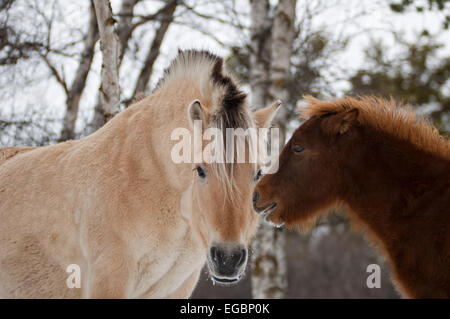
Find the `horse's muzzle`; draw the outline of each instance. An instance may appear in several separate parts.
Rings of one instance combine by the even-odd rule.
[[[264,214],[267,216],[268,216],[276,209],[277,205],[277,203],[275,202],[273,202],[263,207],[260,207],[258,206],[259,194],[256,190],[253,195],[253,208],[256,213],[260,214]]]
[[[243,245],[217,244],[211,246],[208,257],[208,264],[214,281],[224,284],[231,284],[239,281],[245,269],[247,258],[247,249]]]

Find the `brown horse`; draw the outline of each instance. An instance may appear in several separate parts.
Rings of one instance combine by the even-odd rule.
[[[271,223],[295,226],[308,224],[321,213],[337,206],[347,208],[350,218],[368,231],[369,237],[377,243],[393,267],[394,279],[404,296],[414,298],[450,298],[450,142],[442,138],[435,128],[408,108],[396,107],[394,101],[385,101],[371,97],[357,99],[349,98],[326,102],[307,97],[308,106],[304,108],[302,115],[307,121],[297,129],[282,151],[279,160],[279,169],[276,174],[264,176],[256,187],[253,199],[255,210],[264,214]]]

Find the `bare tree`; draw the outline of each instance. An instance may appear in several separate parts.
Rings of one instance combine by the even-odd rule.
[[[268,0],[254,0],[249,2],[251,3],[251,26],[250,61],[250,71],[251,101],[252,107],[260,108],[264,107],[268,102],[269,71],[270,67],[270,40],[272,24],[272,20],[270,17],[270,4]]]
[[[115,28],[115,20],[113,19],[111,6],[109,0],[95,0],[94,2],[100,37],[100,43],[102,55],[102,64],[100,94],[100,100],[106,122],[107,121],[120,111],[120,97],[119,74],[119,53],[120,47],[119,38]]]
[[[288,88],[291,76],[291,59],[294,39],[296,32],[295,24],[296,0],[280,0],[275,10],[272,32],[271,43],[271,55],[269,97],[271,99],[277,99],[289,103],[290,97]],[[286,128],[289,113],[287,108],[281,108],[277,114],[276,119],[276,125],[281,129],[281,141],[283,146],[286,138]]]
[[[155,35],[138,78],[136,84],[131,100],[135,98],[139,94],[144,94],[149,81],[153,70],[153,66],[156,60],[159,55],[162,42],[167,31],[174,18],[175,10],[179,1],[177,0],[171,0],[160,12],[161,17],[161,21],[159,27],[155,30]]]
[[[288,84],[290,73],[290,65],[292,48],[295,32],[295,14],[296,0],[280,0],[275,9],[275,17],[271,18],[269,1],[251,1],[251,16],[252,20],[250,61],[252,98],[253,106],[261,107],[268,103],[268,99],[280,99],[285,102],[289,100]],[[275,229],[261,222],[253,243],[252,280],[252,295],[256,298],[282,298],[286,296],[287,286],[287,269],[285,249],[285,232],[281,229]],[[287,115],[287,110],[277,117],[276,123],[280,129],[280,145],[284,145]]]
[[[123,0],[119,14],[120,17],[117,28],[117,33],[119,40],[118,68],[121,65],[123,58],[128,47],[128,43],[132,35],[138,24],[132,22],[134,15],[134,7],[142,0]],[[76,79],[74,83],[85,84],[86,76],[83,83],[81,80],[82,76],[84,70],[88,67],[88,73],[94,54],[94,48],[98,35],[98,25],[93,2],[91,0],[91,15],[88,32],[85,42],[85,48],[82,55],[79,70],[78,68]],[[62,141],[75,138],[75,123],[78,113],[78,105],[82,91],[81,85],[74,86],[81,89],[77,94],[72,94],[73,98],[68,98],[66,115],[64,120],[62,133],[60,139]],[[102,126],[105,122],[105,116],[99,96],[98,103],[96,104],[94,121],[96,129]],[[96,34],[96,40],[91,42],[94,29]],[[76,106],[72,106],[72,100],[76,101]]]
[[[173,21],[176,8],[180,1],[178,0],[168,0],[165,5],[155,12],[147,15],[139,16],[136,22],[132,22],[133,17],[136,17],[133,11],[134,7],[140,0],[124,0],[120,11],[118,15],[120,18],[118,26],[118,34],[120,45],[120,51],[118,63],[119,67],[122,63],[125,54],[134,31],[139,27],[149,22],[156,21],[160,21],[159,29],[157,28],[149,51],[146,57],[140,73],[136,81],[135,88],[131,97],[122,101],[126,106],[135,99],[138,94],[144,92],[147,86],[153,71],[153,66],[159,55],[161,46],[164,38],[170,25]],[[94,117],[92,121],[89,125],[89,131],[94,131],[101,127],[105,122],[104,112],[99,101],[96,105],[94,111]]]
[[[75,138],[75,124],[77,117],[81,96],[85,87],[88,74],[91,68],[92,61],[95,53],[95,45],[98,39],[98,27],[94,5],[91,0],[89,26],[84,42],[84,46],[76,73],[75,77],[70,88],[63,82],[62,84],[67,97],[66,105],[66,113],[63,120],[63,127],[59,141],[63,141]],[[48,60],[44,57],[50,67]]]
[[[119,61],[118,62],[120,67],[127,48],[128,48],[128,43],[136,26],[132,22],[134,15],[134,9],[137,3],[138,3],[142,0],[123,0],[121,8],[119,14],[119,20],[117,29],[120,45]]]
[[[89,97],[92,92],[86,86],[95,56],[95,49],[99,35],[95,5],[103,6],[103,1],[87,1],[91,6],[91,13],[85,25],[71,27],[71,37],[62,38],[58,36],[63,29],[66,6],[59,0],[48,3],[31,0],[8,0],[0,8],[4,17],[0,22],[0,64],[12,68],[21,61],[30,60],[38,56],[50,73],[49,80],[56,82],[61,88],[65,98],[64,116],[61,129],[58,124],[54,127],[61,132],[58,141],[77,138],[79,134],[74,130],[79,116],[80,104],[84,96]],[[123,65],[128,68],[130,63],[135,63],[138,52],[145,52],[141,65],[137,66],[138,70],[136,79],[123,92],[131,92],[124,96],[119,90],[121,105],[125,107],[138,96],[146,92],[164,40],[171,25],[179,25],[190,28],[213,37],[213,32],[200,24],[214,22],[229,26],[237,30],[242,26],[235,22],[237,14],[234,0],[215,4],[216,11],[212,14],[207,10],[202,13],[202,8],[210,6],[208,1],[155,0],[146,2],[147,6],[137,7],[143,0],[121,0],[117,14],[111,11],[111,24],[115,24],[119,44],[118,57],[108,54],[107,59],[117,59],[117,70],[121,79],[120,70],[124,57],[133,57]],[[102,106],[106,96],[106,88],[103,84],[98,93],[97,101],[94,105],[94,117],[82,131],[82,135],[95,131],[105,123],[105,112]],[[20,13],[25,8],[39,17],[39,21],[33,21],[39,28],[30,29],[25,32],[20,24],[15,24]],[[141,29],[140,36],[151,30],[154,34],[149,45],[144,46],[135,34],[138,29]],[[66,63],[72,63],[73,59],[77,60],[74,70],[66,67]],[[8,19],[9,11],[15,19]],[[153,5],[157,9],[149,12]],[[131,72],[123,72],[124,77]],[[74,6],[80,8],[85,5]]]
[[[25,36],[23,30],[19,29],[16,29],[16,26],[10,23],[10,15],[9,11],[14,4],[15,0],[2,0],[0,3],[0,51],[2,54],[0,58],[0,66],[15,65],[20,60],[25,60],[30,58],[32,54],[44,49],[45,45],[41,39],[37,39],[34,37]]]
[[[40,6],[36,3],[20,1],[8,1],[0,9],[5,16],[2,20],[0,28],[1,40],[0,50],[4,58],[0,59],[0,65],[9,66],[13,68],[15,64],[22,60],[26,60],[38,56],[48,69],[51,75],[61,87],[66,99],[66,112],[64,116],[61,134],[57,140],[61,141],[74,138],[74,131],[80,100],[86,84],[86,80],[89,73],[94,55],[94,48],[98,38],[98,30],[96,17],[92,1],[90,7],[90,15],[87,30],[83,37],[82,44],[83,50],[79,53],[71,53],[70,49],[75,46],[78,41],[69,41],[63,44],[55,45],[52,34],[55,34],[54,25],[58,22],[55,13],[58,9],[55,1],[51,6],[47,5]],[[21,26],[10,24],[8,17],[10,9],[14,10],[12,4],[24,6],[32,10],[35,15],[41,22],[35,21],[36,25],[35,34],[24,32]],[[57,64],[53,56],[60,58],[78,58],[79,60],[72,82],[67,81],[63,66]],[[41,144],[31,139],[19,139],[18,141],[28,141],[34,144]],[[25,131],[29,127],[19,125]],[[43,119],[45,123],[49,119]]]

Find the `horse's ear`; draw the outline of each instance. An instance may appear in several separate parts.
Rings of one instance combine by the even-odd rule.
[[[277,100],[271,105],[261,109],[255,111],[254,113],[254,117],[256,121],[257,127],[262,128],[269,127],[279,108],[281,104],[281,101]]]
[[[201,120],[202,122],[205,118],[205,113],[203,108],[199,100],[195,99],[197,100],[192,101],[188,107],[188,117],[191,125],[194,126],[194,121]]]
[[[359,110],[355,108],[349,110],[342,113],[338,113],[329,117],[329,118],[325,120],[324,124],[324,128],[333,135],[346,133],[354,124],[357,120],[359,114]]]

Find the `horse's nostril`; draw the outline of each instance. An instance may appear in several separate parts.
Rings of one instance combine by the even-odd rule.
[[[247,249],[241,245],[237,246],[229,246],[227,245],[223,246],[217,245],[219,246],[211,246],[209,254],[210,262],[210,266],[216,276],[236,277],[242,270],[247,261]]]
[[[243,265],[245,263],[246,259],[246,255],[247,253],[245,249],[242,249],[241,251],[241,255],[239,261],[237,265],[239,267]]]
[[[256,190],[253,195],[253,205],[257,205],[256,204],[259,198],[259,194]]]
[[[217,262],[217,251],[218,251],[217,247],[214,246],[210,248],[210,255],[211,257],[214,262]]]

